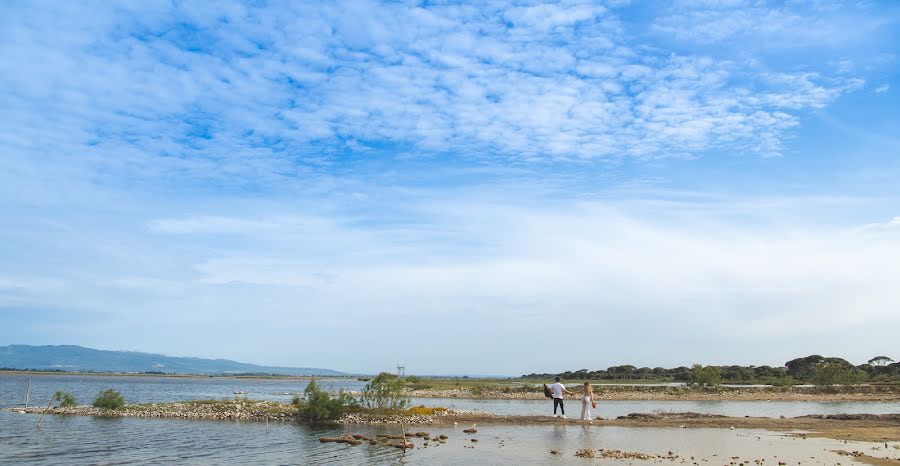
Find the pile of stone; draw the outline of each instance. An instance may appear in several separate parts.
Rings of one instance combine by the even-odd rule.
[[[47,410],[47,414],[66,415],[79,415],[152,418],[172,418],[222,420],[289,421],[297,419],[296,409],[289,405],[275,402],[250,401],[246,400],[222,400],[224,401],[190,402],[128,405],[114,410],[102,409],[90,406],[65,407],[54,407]],[[19,408],[18,412],[41,414],[45,413],[46,407]]]
[[[673,455],[670,451],[668,456],[655,456],[638,452],[630,452],[618,450],[609,450],[601,449],[597,451],[600,458],[615,459],[645,460],[649,460],[657,458],[672,459],[677,458],[677,455]]]
[[[348,413],[339,418],[337,422],[348,424],[397,424],[422,425],[431,425],[439,423],[444,423],[449,419],[456,417],[471,416],[494,416],[496,414],[476,411],[447,409],[447,410],[436,411],[432,414],[382,414],[360,413]]]

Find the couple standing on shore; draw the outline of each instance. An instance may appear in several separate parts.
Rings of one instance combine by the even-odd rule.
[[[554,385],[545,385],[545,395],[552,397],[554,406],[554,417],[559,407],[562,419],[567,419],[565,414],[563,398],[564,394],[576,394],[566,389],[564,385],[560,383],[560,377],[556,377]],[[582,403],[581,420],[592,421],[590,408],[596,408],[596,404],[591,386],[589,382],[584,382],[582,390]]]

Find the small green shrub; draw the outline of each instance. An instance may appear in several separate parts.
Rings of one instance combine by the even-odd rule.
[[[107,389],[99,393],[92,404],[95,407],[103,409],[109,409],[113,410],[121,408],[125,405],[125,399],[120,393],[112,389]]]
[[[58,406],[64,408],[69,407],[73,407],[77,406],[77,400],[74,395],[68,392],[60,390],[54,393],[53,400],[59,402]]]
[[[365,406],[370,409],[382,411],[393,411],[402,410],[408,407],[410,403],[409,398],[403,392],[404,384],[393,374],[382,372],[366,385],[362,395],[362,401]]]
[[[473,386],[469,389],[470,393],[474,396],[480,397],[484,395],[486,391],[490,390],[490,386],[483,384],[478,384],[480,385],[475,385]]]
[[[335,419],[339,417],[348,409],[357,405],[357,401],[350,395],[342,391],[334,398],[326,391],[319,388],[315,380],[313,378],[304,390],[304,394],[306,398],[306,403],[297,405],[301,416],[314,421],[322,421]]]
[[[795,385],[795,381],[794,378],[788,375],[789,376],[778,377],[774,377],[770,379],[770,384],[774,387],[791,387]]]
[[[519,391],[524,393],[537,392],[541,391],[542,387],[536,384],[526,383],[525,383],[520,387]]]

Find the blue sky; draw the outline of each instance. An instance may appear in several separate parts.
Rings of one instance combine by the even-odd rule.
[[[740,1],[686,2],[424,3],[153,2],[13,2],[0,17],[0,344],[72,344],[372,373],[405,362],[410,373],[517,374],[615,365],[774,364],[812,353],[839,355],[860,363],[877,354],[900,356],[895,332],[900,326],[900,81],[900,6],[894,2]]]

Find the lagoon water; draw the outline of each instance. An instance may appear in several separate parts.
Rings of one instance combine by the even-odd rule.
[[[524,426],[478,426],[478,443],[472,443],[462,429],[468,426],[434,428],[423,426],[415,429],[450,436],[446,444],[424,448],[422,440],[414,440],[417,448],[404,452],[393,448],[365,445],[355,447],[319,442],[318,437],[344,434],[343,428],[313,427],[292,423],[270,423],[268,433],[263,422],[243,422],[73,416],[47,416],[39,432],[34,429],[40,416],[0,410],[0,464],[377,464],[585,464],[585,460],[573,455],[579,448],[612,449],[664,455],[670,450],[684,459],[693,456],[699,464],[727,464],[733,455],[745,460],[766,459],[765,463],[816,464],[852,463],[849,458],[837,456],[832,450],[860,450],[883,456],[898,457],[899,449],[873,451],[882,444],[850,443],[824,439],[798,439],[767,431],[712,429],[639,428],[594,425]],[[185,378],[92,376],[53,376],[32,376],[32,404],[45,404],[56,389],[73,392],[85,404],[99,391],[110,387],[121,391],[130,403],[234,397],[233,391],[249,391],[248,397],[289,401],[288,393],[301,392],[306,381],[277,379]],[[899,403],[722,402],[601,402],[600,413],[606,418],[630,412],[674,411],[697,411],[736,415],[790,415],[831,412],[900,412]],[[419,399],[417,403],[490,411],[500,414],[546,414],[549,404],[542,401],[435,399]],[[0,375],[0,405],[9,407],[22,403],[28,375]],[[378,433],[398,434],[398,426],[355,426],[353,432],[372,436]],[[359,390],[364,383],[346,379],[326,379],[321,382],[328,388]],[[591,464],[641,464],[637,461],[594,459]],[[571,414],[577,414],[576,402],[570,403]]]
[[[65,390],[74,394],[81,404],[88,404],[99,391],[110,388],[121,392],[128,403],[140,403],[211,399],[233,399],[236,391],[245,391],[248,398],[289,402],[295,393],[301,393],[309,381],[298,379],[272,379],[213,377],[91,376],[55,375],[1,374],[0,379],[0,407],[20,406],[23,402],[28,379],[31,378],[31,405],[46,404],[56,390]],[[867,413],[873,414],[900,413],[900,402],[823,402],[801,401],[600,401],[596,412],[605,419],[633,413],[672,412],[694,412],[735,416],[791,417],[810,414]],[[552,404],[546,400],[513,400],[439,399],[424,398],[411,400],[417,405],[436,406],[490,412],[503,415],[524,415],[547,414],[552,413]],[[317,380],[325,389],[359,391],[365,386],[365,382],[344,378],[326,378]],[[569,416],[580,414],[580,401],[570,398],[566,403]]]
[[[142,403],[231,398],[238,391],[250,392],[245,396],[256,399],[290,401],[294,393],[301,393],[307,384],[308,380],[279,378],[273,379],[225,377],[165,377],[143,376],[105,376],[0,374],[0,407],[19,405],[23,403],[28,380],[31,379],[30,397],[33,404],[46,404],[55,391],[64,390],[74,394],[81,404],[88,404],[99,391],[112,388],[122,393],[128,403]],[[366,383],[348,378],[326,378],[316,380],[326,390],[361,390]]]
[[[0,464],[47,464],[70,465],[101,464],[406,464],[586,464],[585,460],[574,456],[578,449],[614,449],[659,455],[678,454],[679,460],[663,463],[676,464],[693,456],[698,463],[725,464],[734,457],[750,461],[765,458],[765,464],[776,464],[781,461],[791,464],[820,464],[851,463],[850,458],[838,456],[833,450],[862,450],[874,454],[897,458],[896,449],[873,451],[880,444],[835,441],[824,439],[799,439],[761,430],[635,428],[604,426],[480,426],[474,437],[461,432],[464,427],[422,428],[435,435],[446,434],[449,438],[444,445],[423,448],[423,440],[414,440],[416,448],[405,452],[389,447],[363,445],[355,447],[319,442],[319,436],[343,434],[342,428],[315,428],[292,423],[272,423],[267,433],[264,423],[66,416],[47,416],[39,432],[34,429],[38,416],[0,411]],[[354,427],[353,432],[373,436],[379,433],[399,434],[398,426],[372,427]],[[635,461],[596,459],[589,464],[641,464]]]

